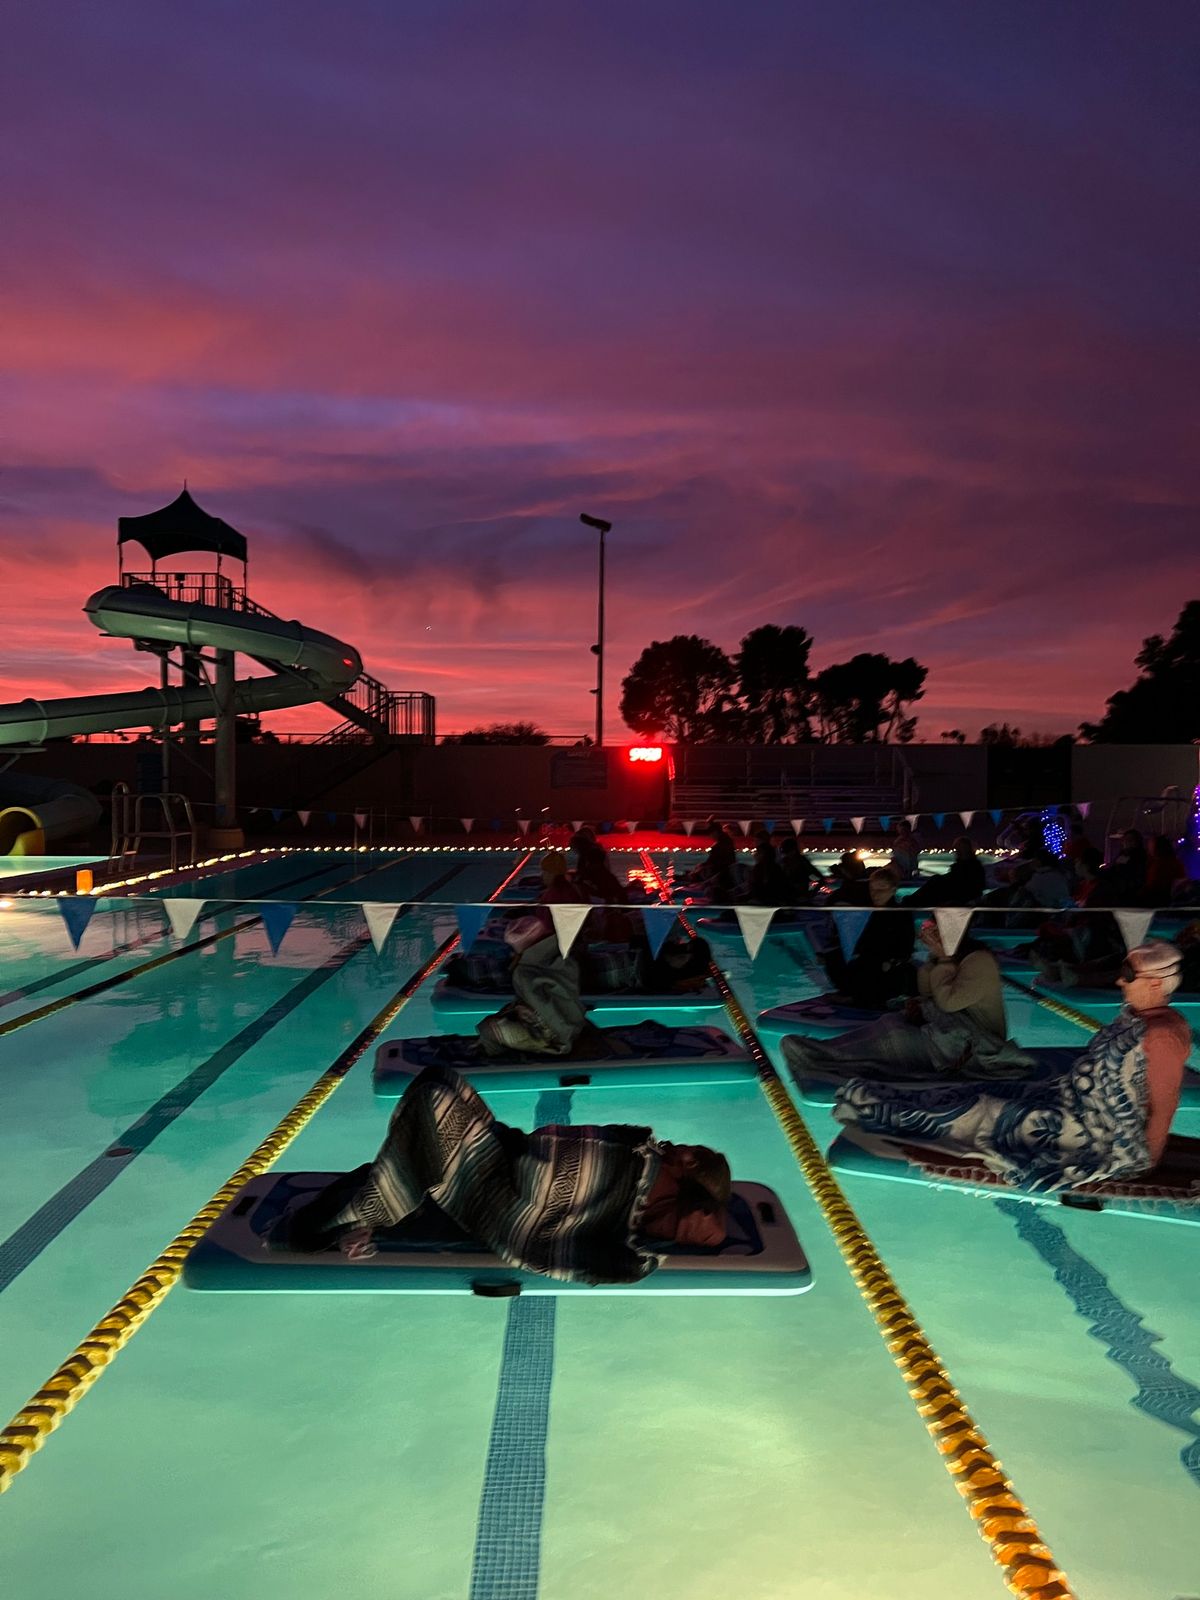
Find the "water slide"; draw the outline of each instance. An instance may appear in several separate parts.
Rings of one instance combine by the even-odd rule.
[[[238,714],[259,713],[334,698],[347,690],[362,673],[358,651],[333,637],[266,613],[177,602],[150,585],[127,587],[111,585],[92,595],[82,609],[102,634],[149,643],[240,652],[271,668],[270,675],[237,680],[233,703]],[[47,739],[124,729],[166,730],[185,721],[214,716],[212,688],[202,683],[41,701],[34,699],[0,705],[0,746],[41,746]],[[49,779],[0,773],[0,855],[41,854],[53,840],[88,832],[100,815],[99,803],[86,789]]]

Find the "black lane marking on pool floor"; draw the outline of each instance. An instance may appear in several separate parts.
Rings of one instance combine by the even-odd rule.
[[[107,954],[86,958],[21,987],[0,995],[0,1008],[28,997],[110,961],[121,955],[144,947],[167,937],[171,930],[168,926],[115,947]],[[274,895],[338,869],[327,867],[315,872],[309,872],[272,887],[267,893]],[[214,914],[232,912],[266,897],[266,895],[245,897],[218,906]],[[167,896],[147,895],[138,899],[153,905],[160,905]],[[221,898],[197,896],[188,898]]]
[[[171,1089],[134,1122],[118,1134],[108,1147],[70,1180],[0,1245],[0,1292],[4,1291],[145,1149],[239,1059],[372,942],[367,932],[347,943]],[[446,872],[425,889],[410,898],[412,902],[426,900],[465,868],[465,863]]]
[[[1180,1453],[1181,1466],[1200,1488],[1200,1387],[1175,1374],[1168,1358],[1152,1348],[1163,1337],[1144,1326],[1143,1319],[1113,1292],[1105,1275],[1072,1246],[1063,1230],[1029,1203],[1000,1198],[993,1201],[997,1208],[1012,1220],[1019,1234],[1053,1271],[1055,1279],[1069,1297],[1077,1314],[1089,1324],[1088,1333],[1105,1347],[1106,1355],[1133,1379],[1138,1391],[1128,1403],[1135,1409],[1191,1437]]]
[[[541,1537],[545,1492],[547,1432],[555,1350],[556,1298],[552,1296],[517,1297],[508,1308],[497,1394],[480,1502],[468,1600],[536,1600],[539,1585]],[[553,1090],[540,1094],[535,1108],[535,1126],[570,1123],[572,1091]]]

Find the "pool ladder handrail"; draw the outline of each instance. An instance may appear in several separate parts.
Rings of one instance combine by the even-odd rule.
[[[112,832],[110,860],[113,870],[128,870],[135,865],[145,840],[162,839],[168,842],[170,870],[176,871],[180,865],[193,866],[198,858],[198,832],[190,800],[185,794],[174,791],[133,794],[125,782],[119,782],[112,791]],[[149,827],[146,806],[159,807],[161,827]],[[180,841],[186,841],[186,861],[180,862]]]

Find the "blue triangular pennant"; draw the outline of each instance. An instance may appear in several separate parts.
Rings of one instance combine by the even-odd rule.
[[[992,809],[989,814],[994,824],[998,826],[1002,819],[1003,813],[1002,809]]]
[[[881,824],[882,830],[885,834],[890,831],[890,824],[892,819],[890,814],[881,814],[879,819]]]
[[[492,907],[486,904],[465,904],[454,907],[463,949],[468,950],[472,947],[481,929],[491,915]]]
[[[97,901],[90,895],[69,897],[65,896],[58,899],[58,906],[72,942],[73,948],[78,950],[81,939],[96,909]]]
[[[766,819],[764,825],[768,834],[774,834],[777,827],[777,819]]]
[[[330,824],[334,824],[337,819],[337,812],[330,810],[325,813],[327,820]]]
[[[945,813],[931,813],[936,829],[941,830],[944,824],[945,818]]]
[[[863,909],[838,910],[835,914],[835,921],[839,940],[845,960],[849,961],[872,914],[871,910]]]
[[[651,956],[657,957],[677,917],[677,913],[674,908],[662,906],[656,907],[647,906],[642,908],[642,917]]]
[[[281,820],[283,813],[281,808],[271,807],[271,814],[272,818],[276,823]]]
[[[825,833],[828,834],[831,832],[834,820],[832,817],[826,817],[822,819],[822,823]]]
[[[277,955],[283,940],[293,921],[298,908],[295,904],[279,902],[265,902],[260,905],[260,914],[273,956]]]
[[[490,830],[493,832],[499,832],[502,830],[503,826],[502,820],[498,818],[492,818],[490,821]]]

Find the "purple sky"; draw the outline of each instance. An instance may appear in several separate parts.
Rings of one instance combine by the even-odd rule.
[[[200,503],[249,533],[255,598],[352,641],[384,681],[437,694],[441,727],[524,716],[564,734],[590,727],[595,547],[578,511],[610,517],[610,734],[622,675],[650,638],[698,631],[730,649],[759,622],[801,623],[815,635],[815,666],[868,648],[917,657],[931,667],[920,736],[1005,718],[1027,729],[1068,730],[1131,679],[1137,645],[1197,593],[1198,12],[1187,4],[623,4],[136,5],[21,7],[8,17],[4,67],[0,536],[8,584],[0,697],[136,686],[147,658],[94,635],[78,607],[114,570],[115,519],[173,499],[185,476]],[[330,712],[288,712],[281,726],[323,726]]]

